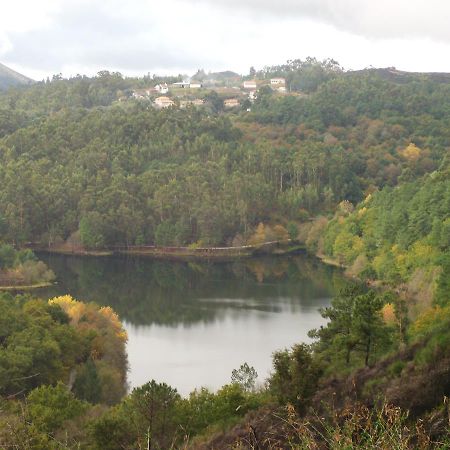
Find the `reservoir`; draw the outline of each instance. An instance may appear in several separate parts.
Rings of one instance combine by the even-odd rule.
[[[305,255],[254,258],[228,262],[211,262],[203,261],[181,262],[154,260],[143,257],[114,256],[108,257],[88,257],[39,254],[40,258],[55,272],[58,282],[55,286],[35,293],[45,298],[68,294],[79,300],[110,306],[117,312],[128,333],[129,387],[133,388],[153,379],[170,385],[184,396],[196,388],[206,387],[214,390],[231,381],[231,372],[245,362],[254,367],[258,373],[258,383],[264,383],[270,372],[273,352],[300,342],[310,342],[307,332],[325,323],[318,310],[328,306],[332,298],[346,282],[339,269],[323,265],[319,260]]]

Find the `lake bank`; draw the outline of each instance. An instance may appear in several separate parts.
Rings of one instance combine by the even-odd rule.
[[[0,291],[18,292],[39,289],[47,288],[52,286],[56,283],[46,282],[41,282],[43,283],[38,283],[30,285],[0,285]]]
[[[278,241],[266,242],[259,245],[248,245],[236,247],[172,247],[150,246],[118,246],[95,250],[90,250],[80,246],[72,246],[64,244],[50,246],[29,245],[29,247],[35,251],[52,254],[100,257],[105,256],[122,255],[143,256],[160,259],[187,261],[192,260],[202,260],[231,261],[235,259],[245,258],[263,255],[286,255],[306,250],[303,244],[294,244],[290,241]]]

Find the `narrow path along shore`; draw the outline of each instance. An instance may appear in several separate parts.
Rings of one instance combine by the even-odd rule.
[[[0,285],[0,291],[13,291],[11,292],[20,291],[27,291],[41,288],[45,288],[53,285],[55,283],[49,282],[41,282],[43,283],[38,283],[30,285],[16,285],[4,286]]]
[[[64,244],[47,247],[36,245],[29,245],[29,248],[38,251],[70,255],[87,256],[110,256],[116,254],[123,254],[145,256],[157,258],[176,259],[189,259],[193,258],[206,259],[231,259],[255,256],[259,254],[269,254],[278,255],[290,253],[301,250],[304,250],[304,246],[297,244],[293,244],[291,240],[285,241],[277,241],[265,242],[258,245],[251,245],[228,247],[174,247],[150,246],[116,246],[95,250],[90,250],[80,246]]]

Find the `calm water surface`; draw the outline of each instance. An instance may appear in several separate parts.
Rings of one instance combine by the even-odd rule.
[[[284,348],[301,341],[308,341],[307,331],[324,323],[317,309],[329,305],[331,297],[345,283],[339,271],[304,255],[252,259],[231,263],[170,262],[131,257],[85,257],[50,255],[39,255],[57,275],[58,285],[39,293],[45,297],[68,294],[78,299],[111,306],[119,315],[128,333],[129,383],[132,388],[153,379],[169,384],[185,395],[195,388],[203,386],[215,389],[230,381],[231,372],[245,362],[255,367],[259,375],[258,380],[263,383],[271,368],[271,355],[275,350]]]

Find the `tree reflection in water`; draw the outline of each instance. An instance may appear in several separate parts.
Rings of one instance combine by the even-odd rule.
[[[219,319],[227,309],[275,312],[288,308],[293,312],[306,308],[321,307],[345,282],[340,271],[305,255],[286,257],[266,257],[247,259],[231,262],[180,262],[153,260],[140,257],[84,257],[40,254],[40,258],[57,274],[58,284],[48,289],[39,291],[39,296],[48,297],[69,293],[77,299],[112,306],[122,319],[133,325],[149,325],[153,324],[175,326],[182,323],[187,326],[200,322],[206,323]]]

